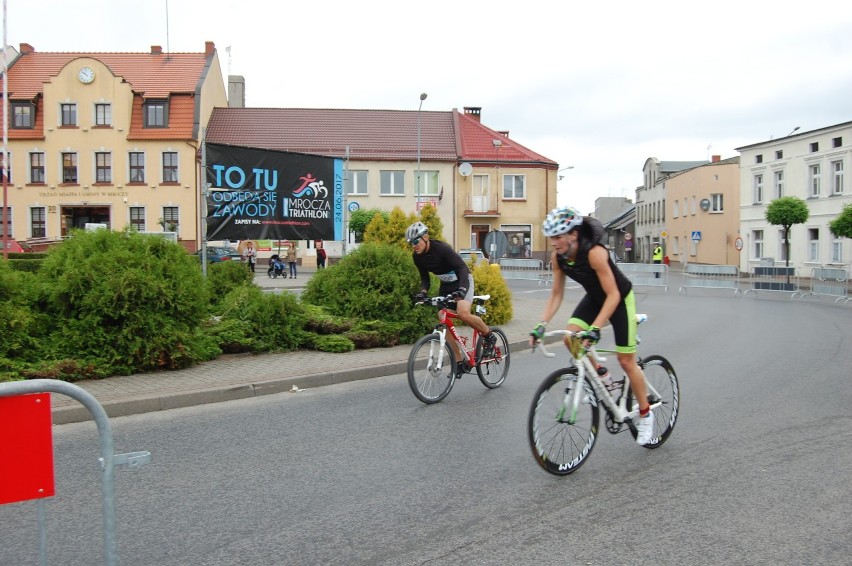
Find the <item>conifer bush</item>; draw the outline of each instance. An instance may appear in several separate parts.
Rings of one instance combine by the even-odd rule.
[[[134,372],[187,367],[195,361],[208,358],[211,350],[199,330],[207,311],[203,282],[197,259],[189,255],[178,245],[153,235],[99,230],[91,232],[76,231],[60,245],[50,251],[38,273],[43,289],[43,308],[51,323],[45,344],[51,360],[75,360],[83,367],[93,364],[112,376]]]
[[[355,320],[382,321],[399,324],[400,340],[404,343],[410,343],[434,324],[434,313],[428,309],[414,308],[412,298],[419,286],[419,276],[411,259],[411,253],[398,246],[379,243],[364,243],[334,266],[316,272],[302,294],[302,302],[324,307],[331,314]]]

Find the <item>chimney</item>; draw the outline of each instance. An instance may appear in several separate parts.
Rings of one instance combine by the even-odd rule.
[[[158,45],[152,45],[151,48],[151,54],[154,55],[161,55],[162,53],[162,47]]]
[[[719,155],[713,155],[712,158],[712,162],[715,163],[719,162],[721,160],[721,156]]]
[[[26,43],[20,43],[20,53],[22,54],[26,54],[35,52],[35,49],[30,44]]]
[[[477,121],[477,122],[481,122],[481,107],[470,107],[464,106],[464,114],[471,117]]]
[[[207,57],[212,56],[215,51],[215,45],[213,41],[206,41],[205,44],[205,56]]]

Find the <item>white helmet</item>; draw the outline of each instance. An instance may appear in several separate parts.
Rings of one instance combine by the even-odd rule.
[[[579,227],[583,222],[583,218],[577,210],[568,206],[562,206],[554,209],[548,214],[543,223],[542,230],[546,237],[550,237],[565,234]]]
[[[417,221],[410,225],[406,230],[405,236],[406,240],[410,243],[414,240],[421,237],[428,232],[428,227],[420,221]]]

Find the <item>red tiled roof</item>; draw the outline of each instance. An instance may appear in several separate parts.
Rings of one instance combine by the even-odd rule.
[[[245,108],[215,108],[208,124],[206,139],[211,143],[340,157],[344,157],[348,145],[350,158],[382,160],[416,160],[418,121],[420,121],[420,150],[421,160],[455,161],[457,156],[451,112],[421,111],[326,109]]]
[[[34,51],[28,46],[22,44],[21,55],[10,65],[8,89],[9,101],[21,100],[36,101],[36,121],[33,129],[10,129],[9,134],[10,139],[44,139],[44,101],[43,96],[44,84],[59,73],[67,64],[79,58],[95,59],[107,66],[114,75],[120,77],[129,84],[135,95],[128,138],[137,140],[194,139],[196,123],[195,94],[212,60],[215,48],[212,42],[207,42],[204,53],[164,53],[157,48],[148,53],[116,53],[40,52]],[[169,128],[142,128],[142,104],[144,99],[158,99],[169,100]]]
[[[130,84],[133,91],[147,98],[166,98],[172,93],[194,93],[208,61],[207,53],[105,53],[23,52],[10,67],[8,91],[10,100],[32,100],[43,91],[43,84],[51,77],[55,76],[70,62],[78,58],[90,58],[98,60],[111,69],[114,75],[121,77]]]
[[[556,167],[556,163],[532,151],[457,111],[420,111],[257,108],[214,108],[205,137],[211,143],[340,157],[345,156],[348,145],[350,158],[381,160],[415,160],[417,155],[417,127],[420,119],[420,158],[425,161],[492,161],[541,164]],[[499,153],[494,150],[493,140],[500,138],[502,143]]]
[[[454,114],[459,132],[461,143],[460,159],[469,162],[487,162],[534,163],[548,166],[557,167],[557,163],[537,153],[532,151],[503,134],[484,126],[478,119],[454,110]],[[500,140],[499,148],[495,146],[494,140]]]

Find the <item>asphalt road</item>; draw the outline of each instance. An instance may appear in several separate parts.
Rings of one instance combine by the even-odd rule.
[[[780,299],[738,299],[648,292],[639,295],[639,309],[652,317],[642,328],[642,352],[664,354],[674,365],[680,377],[682,414],[668,443],[654,451],[636,446],[629,434],[603,435],[587,463],[573,475],[559,479],[537,468],[526,441],[526,416],[536,384],[563,360],[514,351],[510,375],[503,387],[489,392],[472,376],[465,376],[443,403],[427,407],[413,398],[403,374],[278,395],[112,419],[116,453],[149,450],[154,461],[146,467],[116,473],[119,563],[139,565],[336,564],[428,565],[509,564],[849,564],[852,551],[851,419],[847,411],[852,401],[852,335],[848,308]],[[99,454],[93,422],[55,426],[57,496],[45,504],[50,564],[101,564],[102,543]],[[38,526],[35,502],[0,506],[0,564],[38,564]]]

